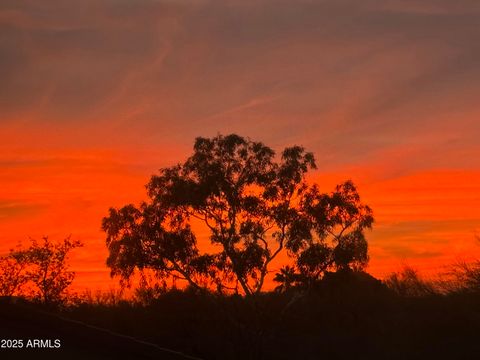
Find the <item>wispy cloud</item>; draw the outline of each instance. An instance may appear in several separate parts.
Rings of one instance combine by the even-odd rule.
[[[357,182],[378,213],[380,233],[389,237],[385,246],[372,234],[375,254],[403,252],[401,233],[413,233],[411,252],[433,258],[436,251],[421,250],[422,241],[433,241],[414,220],[431,221],[438,215],[444,220],[479,219],[477,188],[470,185],[478,179],[480,157],[478,94],[480,90],[480,3],[475,0],[322,0],[262,0],[258,1],[222,0],[91,0],[65,1],[4,0],[0,2],[0,184],[1,213],[16,221],[0,229],[8,237],[18,228],[52,227],[62,219],[67,227],[78,229],[85,237],[98,237],[98,222],[107,207],[141,195],[145,179],[158,168],[181,160],[188,155],[194,137],[235,131],[279,148],[297,143],[316,153],[321,175],[337,180],[350,176]],[[22,202],[28,189],[36,201],[51,195],[55,206],[35,210]],[[69,211],[78,214],[77,224],[61,215]],[[468,237],[454,223],[449,225],[461,238]],[[393,217],[412,224],[411,229],[392,221]],[[386,225],[392,233],[382,232]]]

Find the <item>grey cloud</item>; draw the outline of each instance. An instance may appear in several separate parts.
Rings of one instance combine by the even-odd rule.
[[[411,135],[434,128],[434,113],[459,112],[476,107],[475,95],[480,89],[480,5],[472,0],[449,1],[445,0],[405,1],[396,0],[252,1],[126,1],[103,0],[96,1],[3,1],[0,7],[0,22],[3,30],[0,36],[1,72],[5,79],[0,86],[0,113],[3,121],[28,108],[33,108],[36,118],[65,122],[88,122],[104,117],[119,122],[118,131],[127,133],[135,123],[147,133],[138,135],[138,141],[158,142],[169,136],[184,144],[200,133],[206,135],[218,132],[235,131],[277,143],[299,139],[318,152],[321,148],[335,156],[335,162],[361,160],[370,154],[396,144],[407,143]],[[370,141],[372,132],[380,141]]]
[[[92,112],[118,85],[126,74],[143,66],[157,52],[159,36],[157,32],[154,15],[144,12],[152,9],[137,3],[142,11],[133,11],[129,2],[119,2],[114,6],[114,2],[72,2],[70,6],[56,6],[58,2],[46,2],[42,5],[28,2],[3,5],[0,20],[0,25],[4,30],[0,36],[0,52],[9,55],[2,58],[2,72],[6,75],[0,89],[0,111],[10,113],[23,110],[27,107],[40,109],[40,118],[52,118],[65,121],[88,119]],[[7,21],[12,8],[23,15],[23,21]],[[129,10],[129,21],[123,19]],[[161,13],[157,17],[161,19],[166,17]],[[153,2],[145,1],[145,6]]]

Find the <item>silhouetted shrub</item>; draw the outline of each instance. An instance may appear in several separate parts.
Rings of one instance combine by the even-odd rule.
[[[388,288],[389,288],[400,296],[411,297],[421,297],[436,294],[438,290],[433,283],[424,280],[419,276],[417,271],[409,266],[405,266],[400,272],[391,273],[384,281]]]
[[[20,246],[10,251],[9,255],[0,259],[0,277],[1,283],[0,288],[1,294],[10,296],[15,295],[30,297],[49,305],[55,305],[60,304],[66,301],[68,296],[68,288],[74,279],[75,273],[69,270],[68,257],[72,250],[83,245],[78,241],[72,241],[69,237],[59,242],[51,242],[48,237],[44,237],[41,242],[32,239],[29,247],[25,248]]]
[[[441,281],[438,283],[445,293],[465,292],[474,293],[480,293],[480,261],[477,260],[473,262],[459,261],[450,266],[446,273],[442,274]]]

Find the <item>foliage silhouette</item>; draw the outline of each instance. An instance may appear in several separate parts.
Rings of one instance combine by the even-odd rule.
[[[446,276],[448,280],[444,282],[444,289],[451,292],[467,292],[480,293],[480,261],[478,260],[472,262],[468,262],[460,260],[451,266],[449,271],[447,272]]]
[[[394,291],[397,294],[404,297],[422,297],[436,294],[439,291],[433,283],[423,280],[415,269],[409,266],[404,266],[401,271],[390,274],[384,281],[387,287]]]
[[[464,359],[477,358],[479,354],[477,341],[480,322],[478,315],[479,291],[463,291],[460,285],[446,292],[428,291],[433,283],[425,280],[413,269],[407,267],[396,273],[397,286],[392,286],[388,279],[382,282],[364,272],[347,267],[337,268],[325,272],[321,279],[309,283],[309,291],[286,312],[279,316],[303,288],[305,282],[296,283],[297,276],[303,277],[292,265],[279,272],[285,276],[277,278],[283,286],[279,291],[263,292],[252,297],[196,291],[192,286],[182,289],[168,289],[152,274],[145,272],[145,288],[155,290],[128,301],[123,300],[121,290],[95,294],[87,293],[77,301],[48,311],[37,303],[7,302],[0,299],[1,337],[12,336],[12,331],[18,331],[19,337],[61,334],[62,348],[53,353],[60,357],[106,359],[114,357],[140,359],[153,357],[148,343],[204,359],[315,359],[320,356],[337,359],[414,359],[447,358]],[[137,344],[133,349],[131,341]],[[53,311],[55,316],[47,315]]]
[[[287,265],[281,268],[279,272],[275,274],[273,281],[280,284],[275,288],[275,291],[280,292],[286,292],[296,285],[302,280],[301,275],[297,273],[294,267]]]
[[[159,175],[154,175],[146,186],[149,200],[137,207],[131,204],[118,209],[111,208],[108,216],[103,219],[102,227],[106,234],[109,253],[107,264],[111,269],[112,276],[118,276],[126,283],[136,271],[153,270],[160,279],[173,281],[180,278],[196,289],[216,289],[220,292],[226,291],[241,292],[246,295],[258,294],[262,289],[272,261],[285,249],[304,279],[311,281],[321,278],[325,271],[346,268],[362,269],[368,261],[367,244],[363,230],[371,228],[373,221],[372,210],[362,203],[355,187],[351,181],[341,184],[330,194],[322,194],[317,185],[309,185],[305,179],[306,172],[316,168],[313,154],[305,151],[303,147],[295,146],[284,149],[279,159],[275,159],[275,152],[263,144],[233,134],[225,136],[219,135],[212,138],[196,138],[192,156],[183,163],[161,169]],[[194,228],[198,229],[200,223],[207,230],[215,252],[200,252]]]
[[[24,253],[20,251],[18,247],[17,251],[11,250],[9,254],[0,258],[0,296],[4,296],[8,297],[21,295],[24,288],[29,279],[24,272],[27,266],[27,259]]]
[[[296,294],[295,286],[284,292],[263,292],[255,297],[258,311],[252,311],[251,298],[237,295],[217,294],[196,291],[192,288],[166,290],[153,301],[109,304],[79,304],[68,309],[66,315],[74,319],[122,333],[205,359],[315,359],[320,356],[337,359],[385,359],[476,358],[478,354],[477,338],[480,325],[478,314],[478,293],[422,294],[418,296],[405,296],[399,294],[365,272],[348,269],[342,269],[332,272],[326,272],[322,279],[315,282],[306,296],[294,304],[284,316],[278,316]]]
[[[28,289],[31,293],[29,295],[47,305],[54,305],[59,304],[65,301],[67,297],[67,291],[74,278],[75,273],[70,270],[67,262],[70,252],[76,248],[82,246],[81,241],[73,241],[68,237],[62,241],[58,242],[53,242],[47,237],[43,237],[40,242],[34,239],[31,240],[31,245],[27,248],[17,247],[17,249],[12,249],[8,255],[0,260],[0,278],[2,281],[0,288],[1,294],[6,296],[19,295],[26,296]]]

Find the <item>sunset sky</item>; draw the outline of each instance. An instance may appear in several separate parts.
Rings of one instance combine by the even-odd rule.
[[[373,208],[376,220],[374,230],[368,234],[371,260],[368,272],[381,277],[407,263],[429,273],[460,258],[480,257],[480,243],[475,241],[475,233],[480,231],[480,8],[479,0],[218,0],[74,0],[0,0],[0,255],[19,242],[47,235],[57,241],[70,234],[86,244],[73,257],[72,266],[77,272],[77,287],[113,287],[104,261],[107,253],[100,225],[110,206],[120,206],[145,200],[145,183],[160,168],[183,160],[191,153],[194,137],[233,133],[259,140],[279,151],[289,145],[300,144],[316,154],[318,169],[311,177],[327,192],[344,179],[354,180],[364,201]]]

